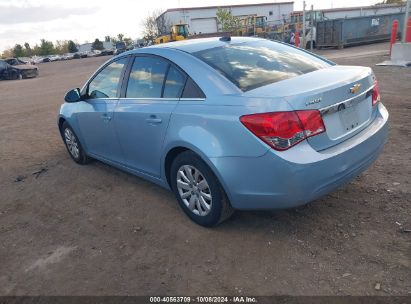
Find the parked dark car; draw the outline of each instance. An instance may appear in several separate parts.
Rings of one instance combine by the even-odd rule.
[[[120,41],[116,43],[115,48],[116,48],[114,52],[114,55],[118,55],[126,51],[127,49],[125,42],[121,41]]]
[[[11,80],[25,78],[30,78],[38,76],[38,67],[34,65],[22,65],[24,64],[14,66],[9,64],[5,61],[4,60],[0,60],[0,79],[4,79]]]
[[[105,56],[112,55],[114,54],[114,50],[103,50],[102,52],[101,50],[100,56]]]

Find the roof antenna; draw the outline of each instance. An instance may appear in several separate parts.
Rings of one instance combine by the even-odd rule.
[[[221,41],[226,42],[230,42],[231,40],[231,36],[227,35],[229,36],[224,36],[219,39]]]

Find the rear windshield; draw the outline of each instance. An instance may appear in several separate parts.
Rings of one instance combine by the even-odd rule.
[[[267,40],[257,40],[259,41],[231,44],[227,44],[226,46],[209,49],[193,53],[193,55],[201,59],[222,74],[242,90],[247,91],[269,84],[294,77],[330,66],[331,64],[321,59],[295,48],[285,45]]]

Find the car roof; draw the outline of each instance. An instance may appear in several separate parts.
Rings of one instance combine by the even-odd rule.
[[[220,38],[222,37],[214,37],[212,38],[206,38],[190,39],[167,43],[154,45],[140,49],[135,50],[136,53],[143,52],[148,49],[165,49],[163,48],[171,49],[175,49],[190,53],[227,45],[228,44],[234,44],[252,42],[260,40],[264,40],[262,38],[252,37],[232,37],[227,41]]]

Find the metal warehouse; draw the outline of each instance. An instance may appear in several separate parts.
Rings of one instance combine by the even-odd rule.
[[[229,9],[232,15],[237,17],[256,16],[264,16],[267,18],[267,22],[274,22],[288,18],[293,9],[294,2],[277,2],[275,3],[245,4],[241,5],[214,6],[202,7],[180,8],[167,9],[159,18],[163,18],[169,24],[175,24],[184,23],[188,24],[190,33],[196,34],[205,33],[213,33],[219,31],[219,26],[217,22],[216,13],[218,8]]]

